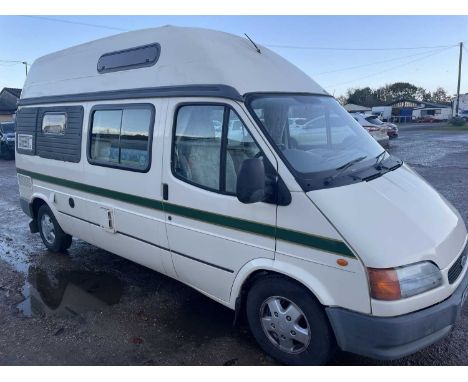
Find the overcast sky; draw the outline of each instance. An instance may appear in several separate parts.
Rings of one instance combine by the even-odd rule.
[[[6,86],[21,88],[25,78],[24,65],[1,61],[7,60],[32,62],[42,55],[81,43],[129,30],[166,25],[193,26],[221,30],[240,35],[246,33],[257,42],[268,46],[298,66],[333,94],[337,96],[345,93],[348,88],[369,86],[376,87],[398,81],[408,81],[432,91],[439,86],[446,88],[452,94],[456,92],[458,65],[458,47],[447,47],[465,40],[466,44],[461,92],[468,93],[468,16],[440,16],[436,17],[420,16],[393,17],[375,16],[248,16],[133,16],[129,17],[107,16],[56,16],[50,17],[0,16],[0,89]]]

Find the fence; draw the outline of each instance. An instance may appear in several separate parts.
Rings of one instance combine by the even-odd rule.
[[[392,116],[391,118],[391,122],[400,124],[403,123],[411,123],[412,121],[412,116]]]

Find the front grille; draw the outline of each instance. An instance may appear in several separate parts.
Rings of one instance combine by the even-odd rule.
[[[449,270],[448,273],[448,279],[450,284],[452,284],[457,280],[463,269],[464,262],[466,265],[466,258],[468,255],[468,245],[456,261]]]

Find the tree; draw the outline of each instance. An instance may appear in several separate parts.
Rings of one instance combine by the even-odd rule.
[[[383,105],[387,104],[402,98],[414,99],[420,101],[440,103],[449,102],[451,100],[445,89],[439,87],[432,93],[421,87],[418,87],[410,83],[404,82],[396,82],[396,83],[384,85],[376,89],[372,89],[368,87],[352,89],[348,90],[345,96],[340,96],[340,102],[356,104],[369,107]]]
[[[430,91],[425,91],[427,90],[421,87],[418,87],[415,94],[414,99],[421,101],[430,101],[432,97],[432,95]]]
[[[393,100],[396,100],[402,98],[410,98],[415,99],[418,91],[418,89],[415,85],[405,82],[397,82],[395,83],[390,85],[389,87],[389,91]]]
[[[349,89],[346,96],[347,100],[347,103],[357,104],[358,105],[370,107],[370,106],[374,106],[377,101],[373,90],[369,86],[361,89]]]
[[[438,87],[432,94],[431,101],[437,103],[451,102],[451,97],[449,96],[444,88],[440,87]]]
[[[336,98],[339,103],[343,106],[347,104],[348,102],[347,97],[344,95],[342,95]]]

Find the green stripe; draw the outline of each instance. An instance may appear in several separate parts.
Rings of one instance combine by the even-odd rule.
[[[209,223],[247,232],[275,238],[276,227],[251,221],[213,213],[164,202],[164,207],[166,212]]]
[[[72,188],[80,191],[121,201],[141,206],[163,211],[163,205],[161,201],[146,198],[124,193],[88,185],[60,178],[50,176],[25,170],[17,168],[17,173],[28,176],[38,180],[55,184],[60,186]]]
[[[42,181],[109,198],[132,204],[157,210],[216,225],[273,238],[284,241],[340,255],[351,258],[355,258],[354,254],[344,242],[332,239],[260,223],[241,219],[200,210],[142,197],[88,185],[60,178],[50,176],[29,171],[17,168],[17,173],[31,177],[37,180]]]
[[[278,227],[276,233],[277,239],[317,249],[328,252],[339,254],[343,256],[351,258],[355,258],[354,254],[344,242],[332,239],[300,232]]]

